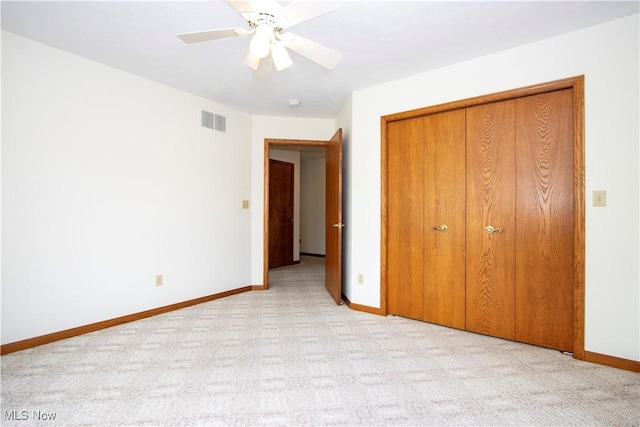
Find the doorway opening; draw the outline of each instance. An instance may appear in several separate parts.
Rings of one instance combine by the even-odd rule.
[[[263,289],[268,289],[269,283],[269,268],[270,264],[269,245],[271,217],[270,219],[270,166],[271,150],[284,149],[303,151],[325,151],[326,186],[325,202],[325,286],[337,305],[342,303],[342,226],[342,187],[341,183],[342,167],[342,131],[340,128],[329,141],[315,140],[265,139],[264,152],[264,172],[263,243]]]

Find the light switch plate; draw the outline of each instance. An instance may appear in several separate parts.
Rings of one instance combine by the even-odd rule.
[[[242,209],[249,209],[249,200],[243,200],[242,203]]]
[[[593,191],[593,206],[596,207],[606,207],[606,191],[602,190],[597,190],[599,191]]]

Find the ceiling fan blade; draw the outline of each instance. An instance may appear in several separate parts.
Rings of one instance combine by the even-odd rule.
[[[265,12],[269,12],[276,13],[281,11],[282,7],[279,3],[274,0],[252,0],[248,1],[234,0],[227,0],[227,3],[236,10],[241,13]]]
[[[246,12],[250,12],[254,10],[254,9],[250,3],[246,1],[231,0],[227,0],[227,3],[239,12],[241,13]]]
[[[279,3],[274,0],[250,0],[249,2],[253,9],[253,10],[261,12],[268,12],[277,13],[281,11],[283,7]]]
[[[179,34],[176,36],[186,43],[194,43],[227,38],[248,35],[252,33],[252,31],[244,28],[227,28],[225,29],[209,30]]]
[[[297,24],[337,10],[342,7],[342,2],[338,1],[323,2],[315,1],[295,1],[282,8],[282,14],[289,23],[289,27]]]
[[[284,46],[330,70],[334,68],[339,63],[342,58],[342,54],[328,48],[313,41],[292,33],[282,33],[280,36],[280,41]]]

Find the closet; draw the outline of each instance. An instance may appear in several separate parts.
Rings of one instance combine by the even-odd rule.
[[[536,94],[442,110],[386,123],[386,300],[388,313],[499,337],[573,352],[574,258],[575,254],[574,175],[574,88],[565,88]]]

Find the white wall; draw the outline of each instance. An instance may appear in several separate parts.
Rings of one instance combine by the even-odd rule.
[[[271,148],[269,153],[271,159],[277,160],[294,164],[294,213],[293,248],[293,261],[300,261],[300,185],[301,167],[300,152],[296,151],[279,150]]]
[[[250,285],[250,210],[242,210],[242,200],[251,198],[251,119],[249,115],[8,33],[2,32],[2,343],[7,343]],[[227,116],[226,134],[199,127],[201,108]],[[156,274],[164,274],[164,286],[155,287]]]
[[[251,277],[252,285],[263,285],[263,252],[264,190],[264,139],[330,140],[336,130],[335,121],[331,119],[320,119],[290,118],[266,116],[253,116],[252,135],[251,168],[252,172],[251,183]]]
[[[300,251],[306,253],[320,255],[325,255],[326,249],[326,199],[326,158],[322,158],[302,160],[301,164],[300,229],[301,244]]]
[[[349,174],[347,216],[354,219],[349,222],[348,271],[365,273],[368,281],[365,285],[348,285],[351,302],[379,308],[380,294],[380,150],[380,117],[389,114],[577,75],[585,74],[586,164],[586,305],[585,350],[640,361],[640,279],[638,261],[640,257],[639,224],[640,179],[639,174],[639,15],[626,18],[473,60],[383,85],[355,92],[352,97],[352,135],[349,147]],[[608,190],[607,208],[593,208],[590,204],[592,190]],[[354,282],[353,273],[346,278]]]

